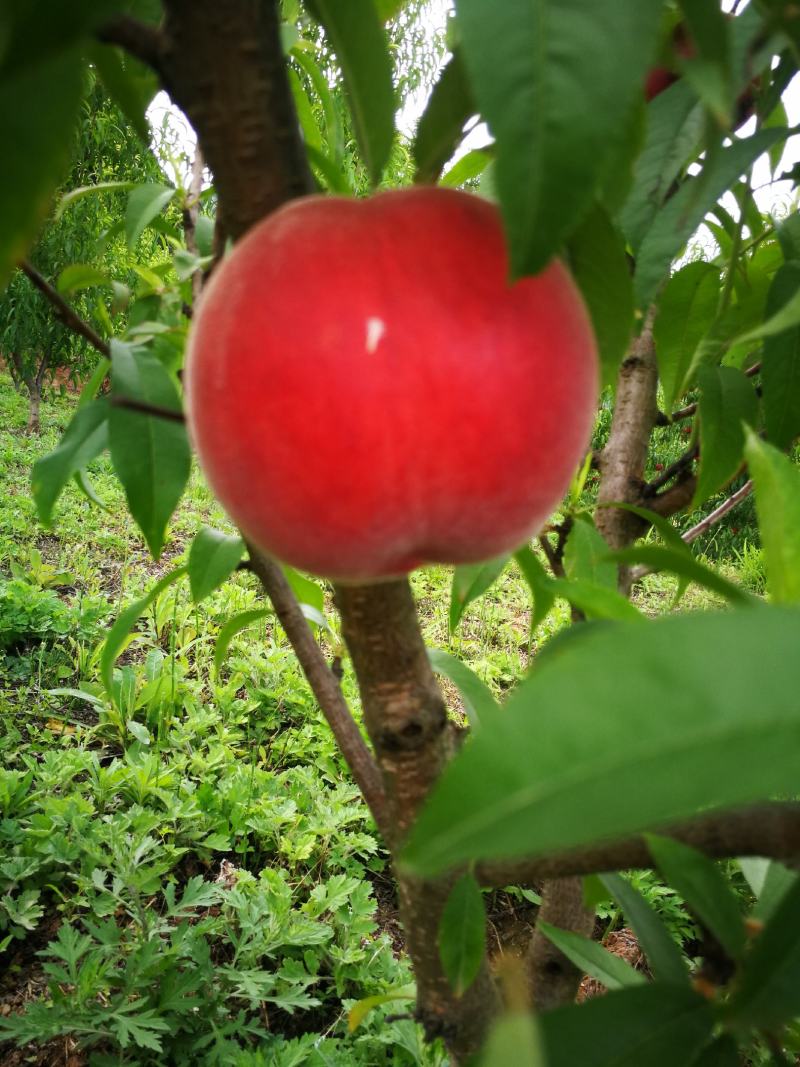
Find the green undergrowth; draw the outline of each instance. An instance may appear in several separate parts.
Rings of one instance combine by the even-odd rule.
[[[74,406],[74,398],[55,397],[42,406],[42,437],[25,435],[26,404],[3,376],[0,383],[0,975],[0,1032],[35,1049],[67,1034],[87,1050],[91,1064],[369,1065],[444,1064],[443,1052],[426,1047],[403,999],[376,1007],[352,1035],[347,1029],[348,1010],[359,999],[402,989],[412,978],[397,937],[395,898],[384,852],[281,631],[268,620],[236,636],[220,672],[213,665],[214,643],[227,617],[260,604],[255,579],[242,571],[197,607],[181,582],[171,587],[147,611],[118,661],[113,702],[100,682],[99,649],[117,612],[181,559],[200,523],[229,527],[195,470],[162,560],[154,564],[130,519],[107,458],[95,460],[88,471],[102,511],[71,486],[59,501],[54,531],[40,528],[28,487],[32,462],[54,446]],[[511,566],[487,594],[469,606],[455,635],[448,632],[450,572],[428,568],[412,578],[427,642],[462,658],[500,696],[514,684],[548,636],[569,622],[569,609],[561,602],[534,634],[530,634],[530,593],[517,569]],[[742,580],[757,591],[763,576],[759,549],[744,537],[727,554]],[[653,574],[636,596],[640,607],[652,615],[670,607],[675,580]],[[714,601],[690,588],[683,606],[701,609]],[[359,703],[349,666],[342,683],[354,709]],[[676,934],[686,920],[678,905]],[[444,683],[456,711],[458,694]]]

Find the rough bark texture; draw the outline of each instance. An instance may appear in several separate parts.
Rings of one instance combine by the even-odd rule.
[[[651,433],[656,419],[657,367],[652,328],[652,315],[648,315],[647,321],[619,372],[616,401],[609,438],[599,460],[601,476],[597,505],[608,505],[614,502],[641,504],[644,485],[643,476]],[[597,527],[612,549],[620,550],[644,532],[646,526],[640,518],[623,509],[599,506],[594,514]],[[627,568],[621,568],[620,587],[624,593],[630,588]]]
[[[276,3],[251,0],[166,0],[162,52],[159,62],[166,87],[177,104],[184,110],[199,135],[204,157],[213,172],[225,231],[235,239],[285,201],[310,192],[313,187],[292,103],[280,41]]]
[[[361,691],[365,721],[384,780],[393,850],[398,848],[455,746],[455,728],[448,720],[441,692],[428,662],[408,581],[402,580],[371,586],[338,586],[336,601]],[[455,876],[434,880],[411,879],[400,875],[398,883],[401,916],[418,987],[418,1015],[429,1037],[443,1037],[457,1063],[475,1053],[481,1046],[496,1006],[496,995],[486,963],[474,983],[460,999],[455,997],[441,966],[437,942],[439,920]]]
[[[582,972],[572,964],[540,930],[537,924],[528,953],[528,977],[532,1005],[536,1011],[547,1011],[574,1000],[582,977]],[[594,925],[594,914],[584,906],[582,879],[570,877],[547,882],[542,891],[543,902],[538,915],[539,919],[559,928],[590,936]]]

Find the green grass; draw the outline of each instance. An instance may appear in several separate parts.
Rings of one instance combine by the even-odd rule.
[[[353,1036],[347,1030],[347,1009],[359,999],[402,987],[411,980],[408,964],[389,938],[394,902],[386,856],[280,628],[268,620],[236,637],[218,676],[212,664],[215,639],[229,615],[262,604],[254,578],[242,571],[196,607],[184,582],[170,587],[145,614],[118,660],[113,703],[99,681],[99,648],[117,612],[181,559],[200,523],[230,528],[195,470],[162,560],[154,564],[129,516],[106,456],[94,461],[88,473],[107,509],[99,510],[71,485],[58,503],[53,531],[40,528],[28,487],[32,462],[54,446],[74,406],[73,398],[53,398],[42,406],[42,438],[25,436],[26,402],[0,377],[0,789],[0,958],[7,971],[0,983],[0,1020],[16,1039],[43,1043],[69,1035],[92,1049],[92,1064],[370,1065],[442,1064],[442,1050],[425,1048],[418,1027],[403,1015],[403,1000],[375,1009]],[[463,658],[499,697],[514,685],[546,639],[569,622],[569,609],[561,600],[535,634],[530,633],[530,591],[515,566],[509,566],[488,593],[469,606],[454,637],[447,631],[451,571],[431,567],[412,576],[426,642]],[[644,581],[635,600],[650,615],[670,608],[676,580],[655,574]],[[752,538],[739,544],[738,574],[755,591],[763,589],[763,566]],[[704,592],[690,588],[681,608],[702,609],[716,602]],[[349,666],[342,684],[357,713],[357,693]],[[444,683],[454,711],[460,706],[456,690]]]

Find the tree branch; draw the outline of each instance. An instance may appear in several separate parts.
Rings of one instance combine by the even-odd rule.
[[[691,543],[710,529],[752,493],[754,487],[752,480],[748,480],[743,486],[724,501],[706,517],[681,536],[686,543]]]
[[[326,662],[306,619],[279,565],[248,543],[249,567],[259,579],[289,640],[328,724],[381,833],[386,837],[390,831],[387,816],[386,797],[378,768],[360,732],[341,691],[338,680]]]
[[[28,261],[21,261],[19,267],[52,305],[58,318],[66,327],[82,337],[104,356],[110,357],[110,347],[93,329],[89,324],[85,322],[63,298]]]
[[[708,813],[660,830],[665,835],[692,846],[711,858],[718,859],[742,856],[761,856],[786,861],[792,866],[800,860],[800,803],[769,802],[740,809]],[[500,887],[508,885],[539,885],[543,880],[609,871],[653,867],[652,860],[643,837],[637,835],[608,843],[532,859],[479,864],[477,875],[484,886]]]
[[[174,422],[185,423],[185,418],[183,412],[170,408],[153,404],[130,397],[113,394],[110,398],[111,406]]]
[[[527,952],[527,970],[532,1006],[538,1012],[549,1011],[574,1001],[583,974],[539,929],[538,920],[589,937],[594,925],[594,913],[584,906],[582,879],[570,876],[546,882],[542,890],[542,904],[537,915],[537,924]]]

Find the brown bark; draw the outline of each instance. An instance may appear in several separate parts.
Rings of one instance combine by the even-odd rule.
[[[457,732],[448,720],[443,698],[429,664],[408,582],[403,580],[371,586],[338,586],[335,599],[341,615],[344,636],[352,657],[362,697],[365,721],[385,784],[393,850],[398,849],[421,806],[452,753]],[[437,942],[439,920],[456,875],[434,880],[420,880],[399,876],[398,883],[401,916],[417,983],[418,997],[417,1012],[429,1038],[443,1037],[457,1063],[479,1051],[496,1007],[496,994],[485,962],[477,979],[461,998],[456,998],[442,969]]]
[[[536,1011],[549,1011],[563,1004],[574,1001],[583,974],[536,926],[528,954],[528,977],[532,1005]],[[590,936],[594,925],[594,913],[586,908],[583,901],[583,887],[581,878],[567,877],[547,882],[542,890],[542,904],[537,918],[559,928]]]

